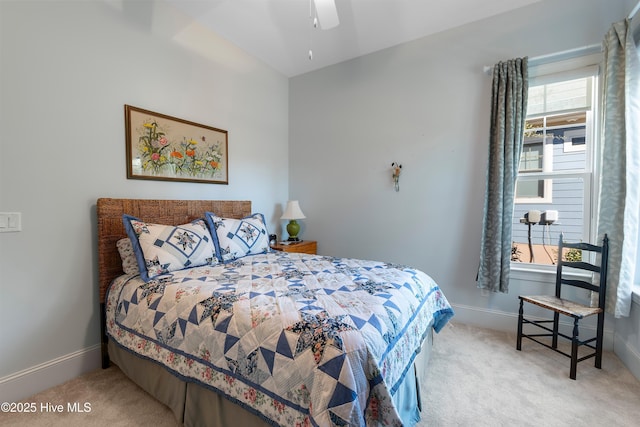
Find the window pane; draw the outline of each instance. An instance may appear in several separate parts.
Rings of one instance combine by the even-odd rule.
[[[538,180],[536,181],[521,181],[517,183],[516,190],[516,198],[544,198],[544,180]]]
[[[591,109],[591,94],[592,78],[588,77],[536,86],[529,87],[527,113],[529,116],[554,113],[571,110],[587,110]]]
[[[573,126],[586,123],[586,112],[584,111],[572,113],[550,116],[546,117],[546,127],[565,126]]]
[[[545,112],[550,112],[567,110],[571,109],[586,108],[590,107],[590,102],[587,98],[588,93],[587,88],[588,79],[578,79],[572,81],[553,83],[546,86],[546,105]]]
[[[524,144],[519,169],[520,172],[529,171],[542,171],[543,151],[543,146],[541,142],[539,143]]]
[[[555,264],[557,257],[557,246],[560,233],[564,233],[565,240],[573,242],[588,241],[584,234],[585,227],[584,208],[584,201],[585,187],[583,178],[557,178],[540,181],[551,181],[553,196],[553,203],[525,204],[516,204],[514,208],[514,218],[512,236],[512,261],[524,263],[549,264]],[[557,220],[548,225],[544,223],[529,224],[521,222],[525,217],[525,213],[531,210],[537,210],[543,213],[548,210],[557,210]],[[538,185],[539,181],[522,181],[517,185],[528,184]],[[531,241],[529,241],[529,228],[531,228]],[[546,216],[542,215],[543,221]],[[532,251],[529,247],[530,242]]]
[[[528,98],[527,115],[533,115],[540,114],[545,112],[545,85],[529,87],[528,94]]]
[[[537,133],[542,137],[541,129],[543,128],[544,124],[544,116],[539,118],[527,119],[525,123],[525,137],[530,137]]]

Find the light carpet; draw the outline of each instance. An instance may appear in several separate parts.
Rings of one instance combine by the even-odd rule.
[[[434,337],[434,347],[428,370],[422,380],[423,412],[419,427],[438,426],[640,426],[640,383],[612,352],[605,352],[602,370],[594,369],[592,360],[579,363],[576,382],[568,378],[569,359],[534,343],[525,340],[522,352],[515,351],[515,334],[495,331],[455,323],[449,325]],[[36,404],[36,413],[10,414],[0,413],[0,426],[58,426],[62,427],[91,426],[126,426],[151,425],[155,427],[172,427],[180,425],[171,412],[126,378],[117,367],[94,371],[24,400]],[[48,413],[40,406],[48,404],[64,406],[63,413]],[[84,403],[89,404],[89,412],[68,412],[68,405],[74,403],[86,410]]]

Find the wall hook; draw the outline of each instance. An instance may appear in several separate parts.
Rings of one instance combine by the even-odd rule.
[[[399,190],[399,179],[402,167],[402,165],[398,163],[394,162],[391,165],[393,170],[393,174],[392,175],[396,192],[400,191]]]

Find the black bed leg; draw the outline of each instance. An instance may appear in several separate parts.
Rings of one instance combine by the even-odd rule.
[[[108,352],[108,338],[106,334],[106,329],[105,304],[101,302],[100,307],[100,315],[101,337],[101,354],[102,368],[105,369],[110,366],[110,362]]]

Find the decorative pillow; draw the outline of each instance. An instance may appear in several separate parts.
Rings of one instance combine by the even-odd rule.
[[[196,266],[217,264],[214,242],[204,220],[199,219],[187,224],[175,226],[146,223],[134,217],[124,214],[122,220],[133,247],[142,279],[148,281],[154,277],[174,271]]]
[[[139,270],[137,261],[130,238],[126,237],[121,239],[117,241],[116,245],[120,255],[122,262],[122,266],[124,274],[138,274]]]
[[[266,226],[264,216],[260,213],[255,213],[242,219],[233,219],[220,217],[210,212],[206,212],[205,217],[212,232],[219,261],[226,263],[248,255],[266,253],[270,251],[268,232]]]

